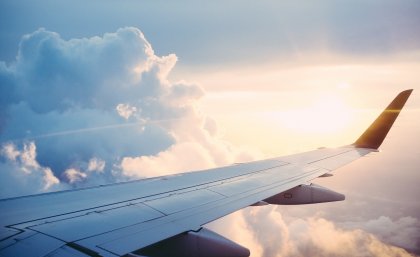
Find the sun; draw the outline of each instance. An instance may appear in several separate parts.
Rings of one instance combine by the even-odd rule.
[[[312,101],[305,104],[303,108],[284,111],[279,113],[277,118],[281,125],[296,132],[311,133],[329,133],[338,132],[349,126],[352,120],[352,110],[340,94],[330,93],[321,93],[314,97]]]

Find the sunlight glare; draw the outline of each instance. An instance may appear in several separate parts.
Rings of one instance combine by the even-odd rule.
[[[287,127],[287,128],[296,132],[313,133],[317,133],[321,134],[326,133],[337,132],[349,126],[349,125],[352,120],[352,112],[350,108],[339,94],[325,93],[317,96],[309,105],[302,109],[290,110],[278,113],[277,118],[281,125]]]
[[[338,84],[337,87],[338,89],[345,90],[349,89],[351,86],[348,82],[342,82]]]

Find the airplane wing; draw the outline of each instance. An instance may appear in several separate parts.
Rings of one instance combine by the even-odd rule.
[[[5,199],[0,200],[0,256],[134,256],[249,256],[249,250],[202,227],[203,225],[247,206],[269,204],[303,204],[345,200],[343,195],[307,182],[322,176],[329,176],[330,172],[369,153],[377,151],[412,91],[407,89],[399,94],[360,137],[353,144],[337,148],[326,148],[298,154],[206,170],[74,190],[48,193]]]

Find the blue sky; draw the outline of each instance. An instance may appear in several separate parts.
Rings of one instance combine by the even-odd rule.
[[[300,256],[315,255],[354,256],[411,255],[405,251],[420,254],[420,222],[418,196],[419,143],[413,139],[420,129],[419,111],[420,25],[420,1],[214,1],[208,2],[186,1],[171,2],[161,1],[17,1],[0,1],[0,145],[1,197],[87,186],[211,167],[313,149],[320,146],[336,146],[351,143],[398,92],[411,87],[415,90],[404,111],[382,147],[382,152],[341,169],[335,177],[315,181],[347,195],[347,200],[339,203],[307,206],[250,208],[210,225],[219,232],[251,248],[254,256]],[[319,241],[321,230],[325,236],[336,238],[338,243]],[[348,245],[341,249],[336,245]]]
[[[51,1],[34,2],[18,0],[19,1],[2,1],[1,15],[3,19],[1,26],[1,39],[2,45],[0,56],[4,61],[14,59],[20,37],[41,27],[58,32],[66,39],[74,37],[88,37],[116,30],[121,27],[130,26],[140,27],[159,55],[164,55],[175,52],[180,58],[180,64],[195,65],[219,65],[227,62],[251,64],[255,61],[269,61],[273,58],[280,59],[295,58],[298,52],[305,53],[323,50],[362,57],[391,55],[400,52],[418,50],[420,38],[417,32],[420,19],[417,15],[420,5],[416,0],[399,1],[319,1],[315,2],[297,1],[213,1],[209,2],[185,1],[176,2],[156,1],[126,1],[118,3],[114,1]]]

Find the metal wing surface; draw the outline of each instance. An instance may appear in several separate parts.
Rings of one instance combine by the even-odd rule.
[[[326,148],[288,156],[187,173],[82,189],[34,195],[0,200],[0,256],[113,256],[132,255],[139,249],[146,247],[188,231],[198,231],[205,224],[243,208],[258,203],[276,203],[275,196],[290,197],[284,192],[296,192],[302,184],[324,175],[377,149],[382,142],[412,91],[408,90],[399,94],[378,118],[354,144],[334,149]],[[312,198],[309,203],[323,202]]]

